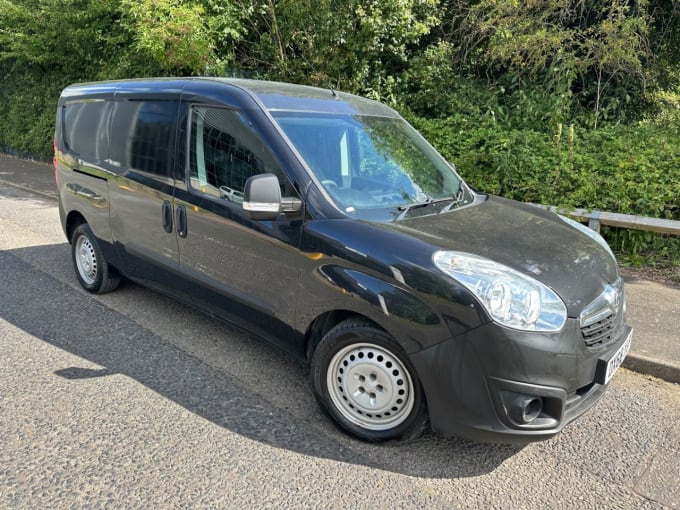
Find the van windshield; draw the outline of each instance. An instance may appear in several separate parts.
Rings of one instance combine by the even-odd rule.
[[[401,118],[338,114],[273,111],[273,116],[337,206],[348,215],[365,219],[387,221],[411,216],[440,213],[470,198],[470,193],[453,169],[412,127]]]

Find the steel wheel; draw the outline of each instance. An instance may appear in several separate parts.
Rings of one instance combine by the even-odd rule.
[[[414,403],[413,384],[410,375],[402,363],[389,351],[377,345],[368,343],[350,345],[338,351],[331,360],[327,372],[327,382],[329,394],[336,407],[346,419],[366,429],[378,431],[388,430],[403,423],[412,411]]]
[[[104,293],[115,289],[120,281],[120,277],[116,270],[109,266],[90,227],[85,223],[76,226],[71,237],[71,255],[76,275],[82,287],[92,293]]]
[[[86,284],[91,285],[95,283],[97,276],[98,263],[94,247],[90,241],[86,236],[82,235],[78,237],[74,250],[74,256],[78,272],[80,277]]]
[[[386,332],[367,319],[357,317],[348,319],[338,324],[325,334],[313,353],[310,372],[312,388],[319,404],[338,426],[353,435],[368,441],[409,440],[418,437],[427,426],[427,411],[424,394],[415,370],[406,354],[398,343]]]

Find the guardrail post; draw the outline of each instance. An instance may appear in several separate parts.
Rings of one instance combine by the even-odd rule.
[[[594,230],[598,233],[600,233],[600,219],[601,211],[592,211],[589,217],[588,227]]]

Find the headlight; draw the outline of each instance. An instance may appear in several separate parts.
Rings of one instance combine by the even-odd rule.
[[[568,224],[585,234],[595,241],[601,246],[606,249],[609,254],[615,259],[615,257],[610,247],[601,235],[592,229],[572,219],[562,215],[558,215],[558,217]]]
[[[496,322],[511,328],[530,331],[559,331],[566,321],[567,313],[564,303],[550,288],[538,281],[515,270],[486,258],[467,253],[448,251],[436,251],[433,256],[433,261],[438,268],[473,292],[483,305],[489,314]]]

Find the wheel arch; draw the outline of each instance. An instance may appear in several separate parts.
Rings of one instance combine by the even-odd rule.
[[[87,222],[84,216],[77,210],[74,210],[69,212],[66,218],[65,225],[65,232],[68,242],[71,243],[72,239],[73,233],[78,226]]]
[[[326,334],[339,323],[351,318],[364,319],[371,322],[375,327],[387,332],[384,328],[369,317],[355,311],[343,309],[338,309],[325,312],[318,316],[310,323],[305,334],[305,346],[304,351],[306,360],[310,361],[316,348]]]
[[[357,269],[334,265],[327,265],[317,269],[324,278],[319,280],[326,286],[321,289],[314,289],[313,294],[322,298],[309,303],[308,308],[300,318],[299,331],[305,331],[303,355],[309,361],[315,349],[325,334],[342,321],[353,317],[365,319],[373,323],[375,327],[384,331],[407,353],[412,353],[450,338],[450,331],[428,302],[415,290],[388,280],[382,275],[373,274]],[[305,322],[313,316],[312,322]]]

